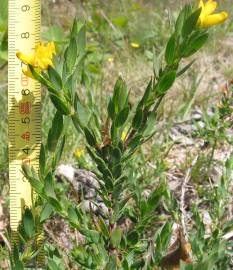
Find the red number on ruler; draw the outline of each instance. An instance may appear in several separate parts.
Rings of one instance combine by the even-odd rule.
[[[25,140],[30,141],[30,132],[28,131],[24,133],[21,135],[21,138]]]
[[[29,78],[22,73],[21,76],[21,85],[24,87],[28,86],[29,82]]]
[[[30,165],[31,160],[29,159],[31,158],[23,158],[22,160],[22,164],[25,164]]]
[[[19,109],[20,114],[30,114],[31,112],[31,102],[22,102],[21,104],[20,102]]]

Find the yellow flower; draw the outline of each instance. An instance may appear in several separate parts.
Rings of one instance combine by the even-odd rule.
[[[114,58],[112,57],[110,57],[106,60],[110,63],[114,62]]]
[[[140,48],[140,44],[135,42],[133,42],[129,45],[131,45],[131,47],[136,49]]]
[[[84,155],[84,150],[80,148],[77,148],[74,153],[75,157],[79,158],[78,159]]]
[[[200,0],[199,5],[200,9],[201,7],[201,13],[198,22],[198,26],[201,28],[206,28],[214,25],[223,23],[228,17],[228,13],[223,11],[223,12],[213,14],[216,9],[218,4],[217,2],[213,0],[209,0],[206,2],[205,2],[202,0]]]
[[[124,141],[125,141],[127,134],[126,130],[125,132],[124,130],[121,135],[121,140]]]
[[[36,46],[34,54],[27,55],[22,53],[23,52],[17,52],[17,56],[24,64],[33,66],[37,72],[40,72],[44,70],[47,70],[49,66],[54,66],[53,63],[53,55],[55,55],[56,54],[54,42],[49,42],[46,46],[42,43],[40,43]],[[23,73],[27,76],[32,77],[32,75],[29,66],[26,67],[28,68],[23,68]]]

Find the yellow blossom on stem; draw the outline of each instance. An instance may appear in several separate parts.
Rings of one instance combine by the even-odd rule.
[[[84,150],[80,148],[77,148],[74,153],[75,157],[79,158],[78,159],[84,155]]]
[[[38,43],[40,44],[36,45],[34,54],[27,55],[21,52],[17,52],[16,54],[17,56],[24,64],[33,66],[37,72],[40,72],[49,68],[49,66],[54,66],[53,63],[53,57],[56,53],[54,42],[50,42],[46,45],[42,44],[44,43]],[[29,66],[26,67],[28,68],[23,68],[23,72],[26,76],[33,77],[30,70]]]
[[[217,2],[213,0],[209,0],[206,2],[202,0],[200,0],[199,4],[199,8],[201,8],[201,12],[200,16],[198,20],[198,27],[202,28],[206,28],[211,26],[223,23],[228,17],[228,13],[224,11],[223,11],[219,13],[214,13],[218,5],[218,3]]]
[[[140,48],[140,44],[135,42],[133,42],[129,45],[131,45],[131,47],[136,49]]]
[[[128,133],[124,130],[121,135],[121,140],[124,141],[125,141],[127,134]]]
[[[112,57],[110,57],[106,60],[110,63],[114,62],[114,58]]]

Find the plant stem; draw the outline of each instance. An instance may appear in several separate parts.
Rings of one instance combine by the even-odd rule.
[[[212,147],[210,158],[208,162],[207,169],[207,175],[209,176],[211,168],[212,163],[214,158],[214,154],[216,149],[217,144],[217,140],[215,137],[214,142],[214,143]]]

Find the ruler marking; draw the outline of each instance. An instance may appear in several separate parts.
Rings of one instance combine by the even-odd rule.
[[[10,222],[12,230],[16,232],[21,216],[21,198],[24,198],[27,205],[31,206],[31,187],[27,182],[23,182],[23,176],[21,167],[22,163],[22,159],[31,159],[31,165],[38,169],[38,159],[40,147],[40,104],[32,104],[31,109],[31,121],[30,124],[23,124],[21,118],[29,117],[28,115],[20,115],[21,101],[24,100],[30,100],[34,95],[34,101],[40,103],[40,85],[32,79],[28,79],[29,85],[27,86],[31,91],[32,95],[27,98],[22,96],[21,91],[24,88],[21,79],[22,70],[20,61],[16,58],[16,52],[21,51],[26,54],[32,53],[33,49],[40,39],[40,0],[29,0],[28,3],[31,7],[31,12],[21,12],[21,3],[17,0],[9,0],[9,24],[8,45],[9,50],[8,81],[8,119],[9,123],[8,127],[9,133],[9,162],[10,192]],[[29,142],[20,138],[25,131],[37,134],[30,137],[31,141]],[[30,32],[30,39],[21,38],[21,34],[25,32]],[[32,149],[27,156],[22,150],[22,149],[27,146]]]

